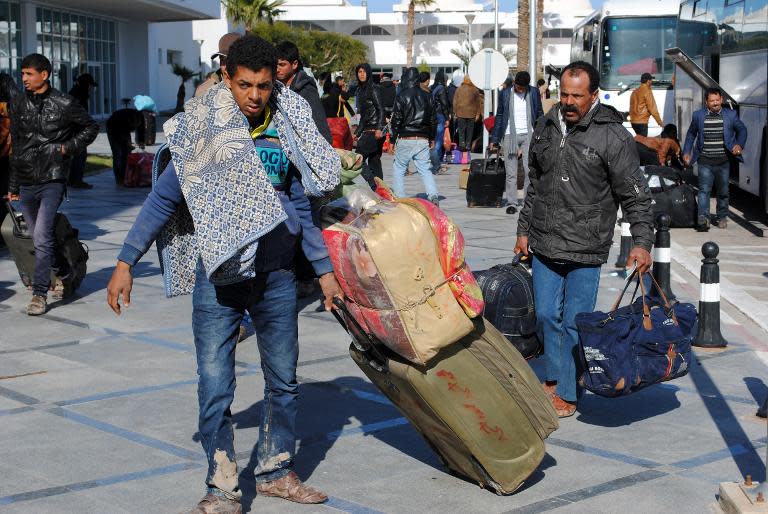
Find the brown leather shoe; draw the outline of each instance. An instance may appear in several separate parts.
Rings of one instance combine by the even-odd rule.
[[[559,418],[569,417],[575,414],[576,408],[576,403],[567,402],[561,398],[556,394],[552,394],[552,403],[555,410]]]
[[[239,502],[220,496],[216,495],[212,493],[208,493],[189,514],[242,514],[242,508]]]
[[[327,501],[327,495],[309,486],[303,484],[295,472],[291,471],[285,476],[279,479],[264,483],[257,484],[256,489],[258,495],[277,497],[304,504],[317,504]]]

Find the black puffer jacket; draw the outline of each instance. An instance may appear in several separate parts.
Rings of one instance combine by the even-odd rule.
[[[19,186],[40,184],[56,180],[64,180],[68,178],[72,157],[85,150],[98,134],[99,126],[73,97],[63,94],[52,87],[38,98],[33,99],[30,93],[16,95],[11,102],[11,133],[13,148],[10,162],[11,168],[9,189],[10,193],[18,193]],[[66,149],[63,155],[61,151],[62,146]]]
[[[394,139],[404,136],[421,136],[433,142],[436,132],[436,114],[432,96],[421,88],[418,83],[419,72],[417,68],[406,68],[403,73],[401,84],[401,91],[395,101],[391,121],[392,134]]]
[[[593,265],[606,263],[612,242],[619,203],[630,225],[635,245],[650,251],[653,241],[653,220],[650,191],[639,165],[639,160],[632,136],[622,125],[623,118],[614,108],[599,104],[564,136],[559,119],[559,108],[551,109],[547,115],[539,119],[534,130],[529,154],[530,185],[518,223],[517,235],[528,235],[530,251],[547,258]]]
[[[326,118],[325,111],[321,102],[318,89],[314,80],[306,73],[302,70],[299,70],[294,77],[293,81],[291,82],[290,89],[304,98],[310,104],[313,119],[321,135],[331,144],[332,138]]]
[[[358,136],[365,130],[383,130],[385,123],[384,109],[380,91],[378,87],[373,82],[371,78],[371,68],[369,64],[365,63],[357,66],[356,71],[356,75],[359,69],[365,69],[367,80],[359,84],[356,93],[356,108],[360,116],[360,120],[357,130]]]

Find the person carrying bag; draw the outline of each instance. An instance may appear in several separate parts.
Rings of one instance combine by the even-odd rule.
[[[653,384],[678,378],[687,374],[692,360],[691,341],[696,332],[697,312],[695,306],[689,303],[670,302],[650,272],[639,274],[635,269],[629,277],[620,295],[609,313],[599,311],[577,314],[576,320],[583,371],[578,384],[600,396],[613,397],[627,395]],[[639,287],[642,295],[626,306],[619,307],[623,296],[633,280],[637,282],[633,299]],[[655,285],[654,291],[660,293],[660,298],[646,293],[646,274]]]

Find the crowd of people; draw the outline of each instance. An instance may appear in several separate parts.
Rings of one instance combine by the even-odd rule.
[[[340,77],[320,76],[320,88],[304,70],[298,47],[289,41],[274,45],[256,36],[233,34],[222,36],[216,55],[221,67],[196,89],[195,97],[163,127],[169,143],[158,159],[165,164],[126,238],[107,288],[107,303],[117,315],[131,302],[132,270],[154,242],[163,249],[163,277],[169,295],[192,294],[192,322],[199,377],[199,431],[207,459],[206,494],[192,513],[239,513],[241,493],[234,448],[231,409],[235,388],[234,349],[246,315],[255,328],[265,382],[255,473],[258,494],[304,503],[324,503],[328,496],[301,481],[294,470],[298,390],[296,371],[298,355],[297,282],[318,280],[326,310],[333,309],[333,299],[342,295],[322,238],[315,202],[338,185],[339,159],[333,148],[354,148],[364,157],[363,177],[372,188],[383,175],[381,159],[387,134],[394,147],[393,188],[396,196],[406,196],[404,178],[411,162],[422,179],[427,199],[439,206],[439,193],[434,175],[444,173],[445,133],[451,131],[459,151],[472,151],[482,117],[483,94],[466,75],[458,86],[441,72],[432,77],[416,68],[405,68],[399,81],[385,75],[377,84],[368,63],[357,65],[353,89]],[[741,155],[748,134],[735,112],[722,106],[721,92],[706,91],[706,107],[696,113],[681,150],[676,127],[667,124],[659,138],[646,137],[650,115],[662,126],[650,89],[651,76],[632,95],[630,116],[636,137],[623,128],[625,116],[598,100],[599,73],[587,62],[573,62],[562,70],[558,108],[549,96],[548,84],[519,71],[500,93],[488,149],[505,158],[507,213],[519,213],[514,252],[531,257],[538,331],[545,345],[545,387],[559,416],[573,415],[581,392],[576,382],[576,314],[595,310],[601,267],[611,249],[618,206],[630,225],[633,241],[627,264],[643,272],[650,268],[653,227],[650,191],[640,162],[686,165],[699,160],[699,224],[707,225],[711,185],[718,187],[717,226],[726,228],[728,161]],[[51,62],[35,53],[21,62],[22,92],[7,75],[0,78],[0,166],[10,166],[8,199],[18,199],[33,238],[36,261],[29,315],[45,314],[51,274],[67,275],[55,262],[53,221],[68,185],[81,188],[85,150],[98,134],[98,124],[87,114],[88,93],[96,85],[91,77],[79,78],[71,97],[50,87]],[[143,122],[135,108],[113,112],[106,125],[118,183],[123,178],[133,130]],[[524,190],[518,197],[517,180],[519,162],[525,171]],[[217,153],[209,142],[224,140],[231,152]]]

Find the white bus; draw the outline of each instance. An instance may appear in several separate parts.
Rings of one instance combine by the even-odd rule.
[[[748,131],[748,139],[743,154],[743,164],[732,164],[731,179],[739,188],[760,198],[764,211],[768,213],[768,138],[766,126],[768,115],[768,0],[686,0],[681,3],[676,47],[668,52],[678,66],[675,82],[676,122],[679,126],[680,139],[684,139],[694,111],[704,106],[703,90],[707,87],[719,87],[723,92],[724,100],[737,110]]]
[[[622,113],[628,113],[631,93],[640,83],[640,76],[647,71],[655,77],[652,87],[658,109],[664,123],[671,123],[674,119],[674,96],[672,90],[674,65],[665,54],[666,49],[675,46],[677,18],[680,2],[671,0],[606,0],[601,8],[588,16],[574,28],[571,47],[571,61],[582,60],[592,64],[600,71],[600,102],[614,107]],[[662,130],[651,117],[649,121],[649,136],[658,135]],[[632,132],[631,126],[627,118],[624,126]]]

